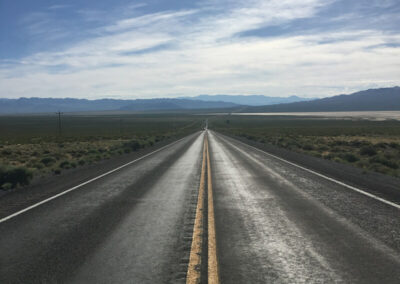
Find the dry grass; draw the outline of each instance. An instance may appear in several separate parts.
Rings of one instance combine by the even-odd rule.
[[[53,116],[24,116],[0,117],[0,176],[0,188],[7,189],[17,187],[15,183],[11,186],[6,177],[17,168],[26,172],[28,176],[45,176],[51,174],[59,174],[63,171],[134,151],[150,146],[165,140],[180,137],[200,129],[203,122],[201,117],[166,115],[158,115],[93,116],[72,116],[63,118],[63,134],[59,136],[56,122]]]
[[[343,120],[324,120],[289,117],[238,117],[228,116],[226,117],[216,117],[210,120],[210,127],[220,131],[263,143],[268,143],[284,148],[337,162],[351,164],[362,169],[374,171],[398,177],[400,176],[400,121],[371,121],[361,120],[357,121]]]

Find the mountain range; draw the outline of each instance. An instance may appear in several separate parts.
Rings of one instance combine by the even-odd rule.
[[[216,109],[237,107],[238,105],[228,102],[210,102],[182,99],[148,99],[126,100],[105,99],[93,100],[67,98],[63,99],[53,98],[20,98],[18,99],[0,99],[0,114],[45,113],[60,111],[65,112],[101,111],[116,111],[120,110],[127,111],[139,111],[162,110],[174,110],[197,109]]]
[[[316,98],[305,98],[296,96],[284,97],[273,97],[261,95],[199,95],[194,97],[182,97],[182,99],[198,100],[202,101],[217,102],[230,102],[239,105],[256,106],[269,105],[273,105],[277,104],[297,102],[304,101],[310,101]]]
[[[0,114],[33,113],[47,113],[59,111],[66,112],[107,111],[131,111],[138,112],[143,111],[196,110],[213,110],[218,111],[224,109],[230,112],[309,112],[332,111],[369,111],[400,110],[400,87],[393,87],[391,88],[371,89],[347,95],[341,95],[320,99],[309,100],[299,97],[294,96],[286,98],[271,97],[256,95],[247,96],[227,95],[201,95],[197,97],[125,100],[107,99],[92,100],[67,98],[63,99],[49,98],[30,98],[8,99],[0,99]],[[263,102],[269,102],[269,105],[251,105]],[[289,103],[278,103],[279,99],[282,102],[298,101]]]
[[[236,107],[239,105],[230,102],[212,101],[191,100],[187,99],[176,99],[162,98],[160,99],[138,99],[120,108],[120,110],[142,111],[145,110],[177,110],[200,109],[208,109],[231,108]]]
[[[349,95],[341,95],[304,102],[297,102],[284,104],[264,106],[246,107],[240,110],[243,112],[318,112],[341,111],[391,111],[400,110],[400,87],[371,89],[354,93]]]
[[[201,109],[215,109],[232,108],[241,105],[257,106],[288,102],[302,101],[307,99],[294,96],[286,98],[274,97],[270,97],[259,95],[242,96],[238,95],[201,95],[196,97],[183,97],[170,99],[166,98],[156,99],[142,99],[130,100],[108,99],[89,100],[85,99],[61,98],[63,99],[53,98],[30,98],[8,99],[0,99],[0,114],[27,113],[45,113],[58,111],[69,112],[92,111],[113,111],[117,110],[132,111],[176,110]]]

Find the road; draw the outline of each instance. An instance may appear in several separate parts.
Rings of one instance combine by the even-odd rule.
[[[338,181],[330,179],[212,131],[202,131],[194,134],[160,149],[107,174],[43,202],[11,215],[0,217],[0,283],[198,283],[329,283],[400,283],[400,207],[355,190]]]

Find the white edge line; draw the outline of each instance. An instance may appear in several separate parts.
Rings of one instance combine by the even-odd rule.
[[[101,178],[119,170],[136,162],[145,158],[170,146],[171,146],[188,137],[189,136],[184,137],[160,148],[141,157],[120,166],[114,169],[100,175],[80,184],[64,191],[46,199],[32,205],[28,207],[1,219],[0,218],[0,223],[2,223],[19,215],[48,202],[66,194],[81,187]]]
[[[375,195],[367,192],[355,187],[342,182],[324,175],[304,167],[284,159],[269,153],[250,145],[240,141],[240,140],[227,136],[230,138],[244,145],[254,149],[267,155],[296,167],[323,178],[330,181],[345,187],[352,190],[369,197],[374,199],[398,209],[400,209],[400,205],[382,198]],[[224,136],[226,135],[221,134]]]

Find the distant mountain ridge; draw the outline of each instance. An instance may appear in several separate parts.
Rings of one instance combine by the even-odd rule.
[[[103,99],[93,100],[67,98],[63,99],[49,98],[30,98],[8,99],[0,99],[0,114],[46,113],[59,111],[68,112],[103,111],[149,111],[184,110],[229,109],[230,112],[238,111],[243,112],[310,112],[333,111],[371,111],[400,110],[400,87],[395,87],[391,88],[371,89],[347,95],[340,95],[321,99],[317,99],[297,102],[258,106],[248,106],[255,102],[256,104],[258,97],[279,99],[277,97],[253,96],[241,96],[219,95],[213,96],[205,95],[189,98],[138,99],[132,100]],[[240,104],[232,102],[218,101],[220,99],[227,99],[227,97],[236,98]],[[279,98],[288,100],[293,99],[299,99],[299,97],[292,96],[288,98]],[[198,97],[204,99],[210,99],[211,101],[196,99]],[[253,102],[251,98],[256,98]]]
[[[200,95],[193,97],[180,97],[183,99],[197,100],[206,101],[212,101],[227,102],[234,103],[240,105],[256,106],[269,105],[288,103],[303,101],[308,101],[314,99],[300,97],[296,96],[284,97],[273,97],[261,95],[207,95]]]
[[[95,100],[79,99],[65,98],[61,99],[53,98],[20,98],[18,99],[0,99],[0,113],[6,114],[17,113],[34,113],[49,112],[62,111],[66,112],[81,111],[114,110],[117,109],[129,103],[129,101],[122,100],[106,99]]]
[[[208,101],[194,100],[171,98],[163,98],[159,99],[137,99],[132,103],[127,105],[120,108],[122,110],[133,110],[137,111],[144,110],[167,110],[198,109],[221,108],[228,108],[237,107],[238,105],[233,103],[217,101]]]
[[[93,100],[66,98],[62,99],[52,98],[21,98],[17,99],[0,99],[0,114],[12,114],[35,113],[46,113],[59,111],[68,112],[101,111],[112,111],[123,110],[138,111],[161,110],[203,109],[231,108],[237,106],[236,104],[223,102],[207,102],[194,100],[174,99],[147,99],[127,100],[105,99]]]
[[[246,107],[240,110],[243,112],[318,112],[341,111],[400,111],[400,87],[393,87],[391,88],[369,89],[370,90],[361,91],[347,95],[341,95],[304,102],[299,102],[284,104],[264,106]]]

